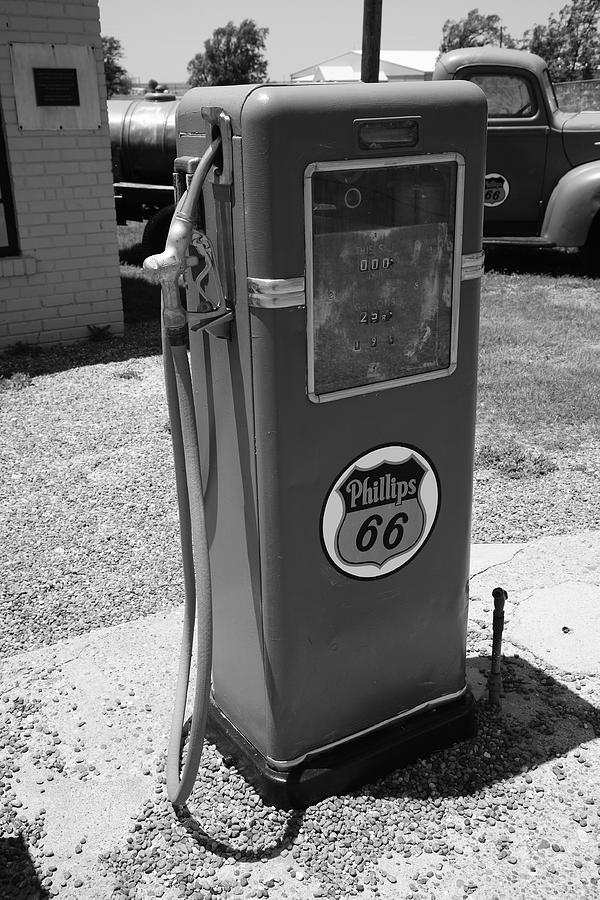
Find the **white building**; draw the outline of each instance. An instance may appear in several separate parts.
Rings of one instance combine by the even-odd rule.
[[[110,327],[110,334],[123,333],[123,320],[103,58],[100,36],[98,0],[0,0],[3,27],[0,39],[0,349],[17,343],[42,344],[71,341],[89,336],[88,326]]]
[[[380,50],[380,68],[379,81],[416,81],[430,80],[439,54],[439,50],[400,50],[396,51]],[[291,74],[291,81],[296,82],[351,81],[360,81],[362,51],[352,50]]]

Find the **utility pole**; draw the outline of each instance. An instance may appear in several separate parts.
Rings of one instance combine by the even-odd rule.
[[[382,7],[382,0],[364,0],[363,27],[363,32],[361,66],[361,82],[378,82],[379,78]]]

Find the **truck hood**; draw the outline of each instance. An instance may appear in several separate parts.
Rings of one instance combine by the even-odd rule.
[[[593,160],[600,159],[600,111],[585,111],[564,117],[563,126],[563,144],[565,153],[571,165],[576,166]]]

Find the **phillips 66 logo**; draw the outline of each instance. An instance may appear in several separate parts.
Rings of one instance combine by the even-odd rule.
[[[495,207],[503,204],[507,198],[510,192],[510,186],[508,180],[502,175],[498,173],[489,173],[485,175],[484,198],[484,207]]]
[[[321,518],[321,536],[325,550],[336,568],[350,576],[361,579],[380,578],[399,569],[418,553],[432,529],[439,508],[439,488],[437,475],[431,463],[415,448],[402,445],[389,445],[371,449],[352,463],[339,475],[326,497]]]

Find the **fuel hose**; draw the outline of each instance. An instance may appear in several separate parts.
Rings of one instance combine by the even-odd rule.
[[[145,259],[144,268],[158,276],[162,291],[162,335],[165,390],[170,419],[178,505],[185,594],[182,636],[175,697],[167,757],[166,773],[168,798],[176,806],[183,805],[192,791],[202,756],[211,683],[212,657],[212,595],[208,541],[205,521],[204,498],[193,388],[187,348],[187,315],[180,302],[178,281],[185,267],[200,190],[220,145],[218,137],[209,147],[198,164],[188,188],[177,205],[164,253]],[[184,738],[184,724],[194,640],[196,629],[196,671],[194,697],[185,759],[181,767]]]

